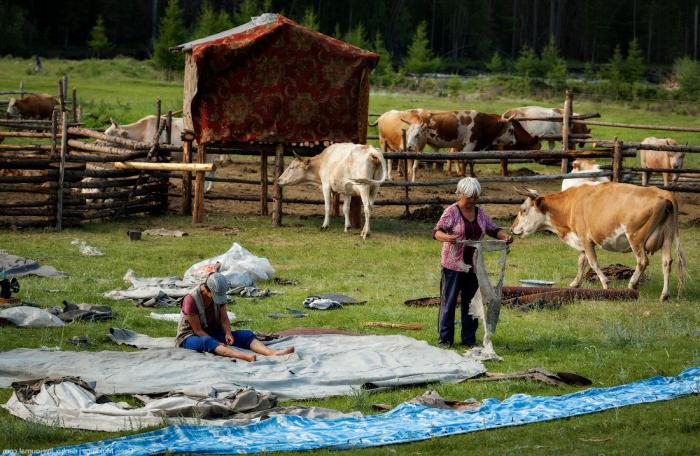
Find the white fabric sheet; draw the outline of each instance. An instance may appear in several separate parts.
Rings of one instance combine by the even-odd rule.
[[[133,352],[44,352],[32,349],[17,349],[0,353],[0,387],[8,387],[14,381],[55,376],[77,376],[88,382],[96,382],[97,393],[114,394],[148,394],[197,391],[199,395],[208,396],[212,389],[219,392],[231,391],[248,385],[259,391],[269,391],[283,399],[303,399],[352,394],[364,385],[386,387],[433,382],[459,382],[485,372],[484,366],[479,362],[405,336],[359,336],[325,335],[321,336],[296,336],[273,342],[270,346],[277,349],[294,344],[297,353],[278,357],[259,356],[259,360],[252,363],[239,361],[234,363],[230,359],[183,349],[155,349]]]

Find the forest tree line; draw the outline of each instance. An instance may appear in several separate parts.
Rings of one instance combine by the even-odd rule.
[[[451,72],[481,68],[495,56],[514,61],[525,47],[539,54],[552,40],[562,58],[583,67],[583,63],[599,64],[612,60],[617,46],[625,54],[630,43],[634,40],[646,65],[666,65],[683,56],[698,59],[697,0],[493,0],[295,0],[177,0],[181,13],[182,36],[189,39],[210,31],[201,29],[201,17],[207,11],[213,13],[215,26],[228,27],[247,22],[250,16],[264,12],[277,12],[299,22],[313,15],[320,32],[341,38],[362,35],[369,48],[380,37],[395,65],[401,65],[421,24],[432,56],[439,58],[440,71]],[[168,6],[169,0],[68,0],[49,2],[30,0],[0,0],[0,55],[81,58],[119,55],[147,58],[152,55]],[[94,40],[94,29],[99,20],[107,41],[104,49]]]

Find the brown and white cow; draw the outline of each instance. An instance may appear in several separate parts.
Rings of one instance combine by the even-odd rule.
[[[21,117],[27,119],[50,119],[56,103],[56,101],[52,95],[44,93],[39,94],[30,94],[21,99],[10,98],[7,110],[8,114],[13,117]]]
[[[130,124],[120,125],[110,117],[111,126],[106,129],[104,133],[109,136],[115,136],[142,142],[150,143],[156,133],[157,116],[153,115],[148,115]],[[171,144],[178,146],[182,145],[181,135],[184,130],[184,123],[183,118],[172,117],[171,140]],[[213,185],[212,181],[205,181],[205,192],[210,191]],[[214,154],[207,154],[206,160],[208,164],[214,162]],[[164,130],[159,139],[160,142],[165,142],[166,138],[166,134]],[[205,173],[207,177],[214,177],[215,171]],[[161,117],[161,121],[165,121],[165,117]]]
[[[512,119],[521,120],[522,126],[531,136],[539,138],[546,135],[561,135],[562,126],[562,122],[550,121],[525,121],[520,119],[525,118],[563,117],[564,110],[557,108],[548,108],[536,106],[528,106],[524,107],[512,108],[504,113],[502,117]],[[591,130],[584,124],[579,123],[572,123],[570,131],[574,134],[589,134]],[[549,146],[549,150],[554,150],[555,140],[548,140]],[[579,143],[579,147],[584,147],[585,143]]]
[[[331,201],[331,191],[344,195],[344,201],[343,210],[345,218],[345,232],[351,228],[349,216],[351,197],[359,195],[362,200],[365,218],[365,222],[361,235],[364,240],[370,233],[370,223],[371,209],[381,184],[385,181],[387,174],[387,165],[382,153],[372,146],[347,143],[338,143],[328,147],[318,155],[310,158],[302,158],[297,156],[279,178],[279,185],[294,185],[306,183],[316,184],[321,187],[325,205],[325,215],[321,230],[327,229],[330,223]]]
[[[683,286],[685,271],[685,259],[680,243],[678,224],[678,203],[671,192],[651,187],[644,187],[628,184],[609,182],[591,186],[580,186],[546,196],[540,196],[532,189],[516,190],[527,197],[513,223],[511,229],[514,234],[525,236],[541,230],[553,232],[568,245],[580,252],[578,260],[578,272],[570,287],[578,287],[583,277],[586,260],[598,276],[604,288],[608,289],[608,280],[598,265],[595,247],[599,246],[606,250],[618,252],[634,252],[637,262],[635,271],[629,282],[629,288],[636,288],[639,278],[649,263],[648,254],[662,250],[663,288],[660,300],[668,299],[668,289],[672,258],[672,243],[676,242],[679,279],[678,290],[680,296]]]
[[[503,119],[503,117],[497,114],[487,114],[497,120],[510,120],[513,126],[513,131],[515,138],[515,144],[509,145],[495,145],[491,143],[482,142],[477,145],[475,150],[487,150],[493,148],[500,150],[541,150],[541,144],[538,137],[530,135],[523,127],[519,121],[512,119]],[[458,174],[464,177],[465,171],[461,161],[456,161]],[[451,161],[447,160],[447,175],[450,176],[452,170]],[[448,152],[456,152],[456,148],[451,148]]]
[[[646,168],[681,169],[683,166],[685,152],[675,152],[648,150],[642,149],[640,146],[639,153],[640,151],[641,166]],[[677,142],[670,138],[663,138],[647,137],[642,141],[641,145],[670,146],[678,146]],[[662,173],[663,181],[665,186],[669,186],[669,180],[675,185],[679,179],[679,173]],[[646,186],[652,173],[650,172],[642,172],[642,185]]]
[[[611,180],[607,177],[582,177],[578,178],[562,179],[561,191],[565,191],[569,188],[584,185],[593,185],[604,182],[608,182]],[[593,159],[578,158],[572,162],[572,174],[588,173],[601,171],[600,165]]]
[[[406,130],[406,150],[412,152],[422,152],[426,145],[428,128],[430,117],[430,112],[420,109],[414,109],[402,111],[395,110],[387,111],[378,118],[376,123],[368,125],[378,127],[380,146],[381,152],[397,152],[403,150],[403,130]],[[418,160],[408,160],[407,166],[407,170],[410,176],[410,181],[415,181],[416,170],[418,164]],[[392,160],[388,159],[388,170],[387,179],[392,180]]]

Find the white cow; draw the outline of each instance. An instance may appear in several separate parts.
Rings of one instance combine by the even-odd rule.
[[[323,192],[325,207],[325,216],[321,229],[327,229],[330,223],[331,201],[331,191],[344,195],[344,201],[343,210],[345,218],[345,231],[350,230],[350,222],[349,217],[351,197],[359,195],[362,200],[365,218],[365,223],[361,233],[363,239],[370,235],[370,224],[371,208],[378,192],[380,186],[387,178],[387,165],[382,153],[372,146],[347,143],[338,143],[328,147],[320,154],[311,158],[304,158],[297,156],[279,178],[280,185],[295,185],[305,183],[311,183],[320,186]]]
[[[547,135],[561,135],[562,127],[562,122],[550,121],[521,121],[524,118],[563,117],[564,110],[557,108],[548,108],[536,106],[528,106],[524,107],[514,108],[507,111],[503,114],[503,118],[520,120],[521,125],[531,136],[540,138]],[[571,134],[587,134],[591,132],[586,125],[578,123],[571,123]],[[553,140],[548,140],[549,150],[553,150],[555,141]],[[579,147],[584,147],[584,143],[579,143]],[[575,112],[571,114],[577,115]]]
[[[105,134],[109,136],[116,136],[137,141],[151,143],[156,132],[156,125],[157,117],[154,115],[148,115],[131,124],[120,125],[110,118],[111,126],[105,130]],[[178,146],[182,145],[181,135],[184,130],[184,125],[183,118],[172,117],[171,144]],[[212,181],[205,181],[205,192],[210,191],[213,185]],[[214,159],[214,155],[208,154],[206,158],[207,163],[213,163]],[[160,142],[165,142],[166,136],[165,131],[159,137]],[[207,172],[206,177],[214,177],[214,172]],[[163,121],[166,117],[162,117]]]
[[[581,185],[593,185],[610,181],[608,177],[583,177],[579,178],[563,179],[561,189],[563,191],[569,188]],[[585,173],[601,171],[600,165],[598,165],[595,160],[582,158],[578,158],[572,162],[572,174],[581,173]]]

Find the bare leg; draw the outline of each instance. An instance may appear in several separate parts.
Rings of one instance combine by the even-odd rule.
[[[250,344],[250,349],[256,353],[261,354],[267,356],[277,356],[290,354],[295,352],[294,346],[279,350],[274,350],[268,347],[261,342],[256,339]]]
[[[415,159],[413,160],[412,161],[412,171],[411,182],[415,182],[417,167],[418,169],[418,161],[419,160]]]
[[[648,172],[642,172],[641,175],[642,182],[642,186],[647,186],[649,181],[650,173]]]
[[[578,260],[578,267],[577,274],[574,280],[568,285],[573,288],[579,287],[583,278],[586,261],[586,256],[585,252],[580,252]]]
[[[324,221],[321,227],[321,230],[324,230],[328,228],[330,223],[331,201],[331,189],[329,185],[325,184],[322,188],[324,199],[325,212]]]
[[[668,186],[669,184],[669,173],[662,173],[663,178],[664,186]]]
[[[218,355],[227,357],[235,359],[239,359],[244,360],[249,362],[256,361],[256,355],[247,355],[241,352],[234,350],[223,344],[221,344],[215,348],[214,353]]]
[[[597,257],[594,246],[590,240],[584,240],[583,245],[586,256],[591,267],[596,273],[600,280],[604,289],[608,289],[609,287],[607,278],[602,271],[599,266],[597,261]]]
[[[392,180],[392,159],[387,159],[387,180]]]

